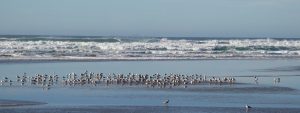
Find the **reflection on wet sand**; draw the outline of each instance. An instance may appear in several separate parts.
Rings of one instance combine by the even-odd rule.
[[[26,101],[16,100],[12,100],[0,99],[0,107],[9,107],[20,106],[35,105],[40,105],[45,104],[47,103],[40,102]]]
[[[51,75],[45,74],[37,74],[34,76],[28,76],[25,72],[23,76],[16,76],[16,80],[11,80],[6,77],[1,81],[1,85],[5,85],[9,84],[9,86],[16,85],[20,85],[22,86],[27,85],[40,86],[44,88],[49,88],[54,85],[72,86],[95,85],[93,86],[100,85],[112,85],[125,86],[123,85],[130,86],[140,86],[164,88],[169,88],[181,86],[185,88],[189,85],[211,84],[218,85],[229,85],[237,83],[235,77],[228,77],[208,76],[196,74],[191,75],[179,74],[172,74],[174,73],[166,74],[159,74],[159,73],[151,75],[147,74],[135,74],[131,73],[127,74],[116,74],[114,73],[105,75],[104,73],[95,73],[86,71],[83,73],[78,74],[74,73],[71,73],[61,77],[55,74]]]

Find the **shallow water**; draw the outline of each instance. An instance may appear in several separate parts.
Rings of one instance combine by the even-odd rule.
[[[204,74],[204,75],[229,76],[236,76],[237,81],[244,84],[236,84],[229,86],[210,85],[206,86],[196,86],[185,88],[178,88],[166,89],[139,87],[116,87],[110,86],[60,87],[62,86],[53,87],[49,90],[38,87],[24,86],[18,86],[14,87],[6,85],[0,86],[0,99],[26,100],[49,103],[43,106],[123,106],[163,106],[162,101],[166,99],[170,100],[169,106],[182,106],[205,107],[225,107],[242,108],[247,104],[260,108],[300,108],[299,83],[300,76],[296,76],[300,71],[295,69],[291,71],[277,70],[281,67],[291,67],[300,65],[300,60],[291,59],[293,60],[194,60],[172,61],[119,61],[97,62],[38,62],[32,63],[28,62],[0,63],[0,78],[6,76],[10,79],[16,79],[15,75],[22,75],[25,71],[29,77],[37,73],[44,74],[50,74],[55,73],[62,76],[72,72],[80,73],[86,70],[93,72],[114,73],[146,73],[150,74],[159,73]],[[279,76],[282,81],[278,84],[274,84],[274,76]],[[259,80],[258,84],[254,83],[253,75],[259,76]],[[277,69],[275,72],[271,69]]]
[[[38,113],[121,113],[173,113],[241,113],[245,112],[254,113],[298,113],[300,109],[294,108],[288,108],[290,109],[282,108],[275,108],[271,109],[267,108],[261,108],[249,109],[247,110],[242,108],[222,107],[181,107],[159,106],[82,106],[76,107],[38,107],[32,108],[28,107],[24,108],[0,108],[1,113],[33,113],[31,112]]]

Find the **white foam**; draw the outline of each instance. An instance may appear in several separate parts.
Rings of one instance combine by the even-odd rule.
[[[300,40],[285,40],[263,39],[242,39],[220,40],[169,40],[164,38],[157,42],[99,42],[85,41],[81,42],[67,41],[43,40],[37,41],[28,41],[6,40],[0,42],[0,52],[1,58],[37,58],[63,58],[67,57],[72,58],[78,57],[82,58],[109,59],[132,59],[136,58],[143,59],[155,59],[160,58],[164,59],[175,58],[183,59],[204,58],[243,57],[255,57],[259,56],[268,57],[285,57],[289,56],[294,57],[300,57]],[[229,49],[221,50],[213,50],[217,47],[224,47]],[[237,47],[248,48],[245,50],[238,50]],[[271,49],[276,48],[273,50]]]

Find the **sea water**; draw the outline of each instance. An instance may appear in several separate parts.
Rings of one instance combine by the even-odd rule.
[[[0,35],[0,60],[22,59],[33,60],[31,59],[48,60],[79,60],[86,59],[109,60],[133,60],[166,59],[238,59],[285,58],[300,58],[300,39],[278,38],[214,38],[192,37],[117,37],[109,36],[111,37],[99,36],[37,36],[7,35]]]

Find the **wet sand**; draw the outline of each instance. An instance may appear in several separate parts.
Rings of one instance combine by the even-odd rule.
[[[228,84],[208,83],[168,88],[150,87],[138,85],[126,85],[102,84],[92,85],[88,84],[84,85],[64,85],[60,82],[49,87],[40,85],[22,84],[16,81],[12,81],[12,85],[5,83],[0,87],[1,91],[0,96],[1,99],[21,100],[26,100],[38,102],[47,102],[48,104],[44,105],[36,104],[29,106],[25,105],[19,106],[0,107],[0,113],[96,113],[189,113],[246,113],[245,104],[255,107],[247,112],[253,113],[300,113],[299,84],[299,76],[293,76],[298,74],[298,71],[269,72],[261,71],[254,71],[260,69],[271,69],[284,66],[298,66],[299,60],[290,60],[286,61],[278,60],[232,60],[196,61],[187,61],[126,61],[104,62],[62,62],[30,63],[26,62],[10,63],[0,63],[1,71],[0,76],[15,80],[16,75],[21,75],[26,71],[28,76],[37,73],[54,73],[60,75],[64,75],[71,72],[79,73],[87,69],[94,72],[113,73],[111,72],[122,73],[128,73],[132,72],[141,73],[149,73],[153,74],[158,73],[184,73],[191,74],[198,73],[206,75],[222,76],[231,75],[237,79],[237,83],[233,84]],[[168,107],[163,105],[162,102],[167,99],[171,100]],[[281,83],[274,83],[274,77],[281,77]],[[253,75],[257,75],[259,79],[258,83],[254,83]]]
[[[0,99],[0,107],[7,107],[22,106],[35,105],[39,105],[46,104],[48,103],[39,102],[27,101],[16,100],[12,100]]]
[[[79,106],[75,107],[50,107],[44,108],[42,107],[38,108],[30,107],[26,108],[22,107],[16,108],[0,108],[0,112],[3,113],[246,113],[244,112],[253,113],[299,113],[300,109],[298,108],[254,108],[246,110],[246,108],[242,107],[238,108],[230,107],[183,107],[185,106],[180,107],[172,106],[173,107],[163,106]]]
[[[21,89],[23,88],[28,89],[34,89],[39,88],[43,90],[62,89],[67,89],[65,90],[72,89],[76,89],[80,90],[82,89],[103,90],[129,90],[140,91],[144,90],[149,91],[172,91],[193,92],[205,92],[209,93],[210,92],[231,93],[248,93],[249,91],[253,93],[290,93],[297,92],[297,90],[292,88],[279,86],[267,86],[251,84],[243,83],[235,83],[234,85],[230,84],[218,84],[201,83],[201,84],[185,86],[178,86],[162,88],[160,87],[150,87],[139,85],[114,85],[116,84],[109,85],[105,85],[101,84],[97,85],[89,85],[91,84],[83,85],[67,85],[57,84],[50,87],[43,86],[39,86],[28,84],[22,85],[18,84],[10,85],[8,84],[0,85],[0,88]]]
[[[162,89],[156,88],[158,89],[151,89],[154,90],[158,90],[175,91],[193,92],[209,92],[230,93],[248,93],[250,92],[254,94],[257,93],[278,93],[276,94],[285,93],[295,93],[298,91],[292,88],[287,87],[273,86],[258,86],[248,85],[240,86],[236,85],[234,86],[203,86],[197,87],[193,86],[185,88],[180,87],[168,89]]]

